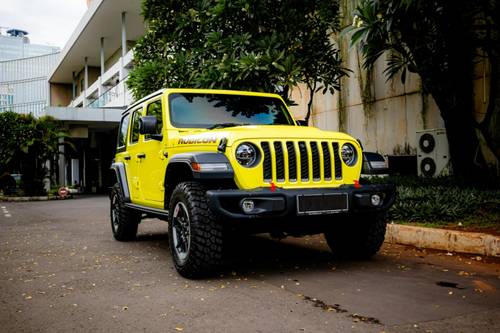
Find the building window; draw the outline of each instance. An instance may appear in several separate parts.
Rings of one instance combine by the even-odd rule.
[[[0,112],[3,111],[12,111],[12,107],[14,103],[13,97],[15,97],[11,94],[0,94]]]
[[[83,93],[84,89],[84,80],[83,78],[80,82],[80,93]]]
[[[157,121],[157,125],[156,129],[155,134],[161,134],[162,130],[162,104],[160,99],[149,104],[147,108],[147,115],[150,116],[156,116]],[[146,135],[146,139],[150,139],[150,135]]]

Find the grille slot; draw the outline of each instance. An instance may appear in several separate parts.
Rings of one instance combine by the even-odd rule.
[[[338,142],[334,142],[332,143],[334,156],[335,175],[335,179],[342,179],[342,165],[339,153],[339,146]]]
[[[306,143],[304,141],[300,141],[299,143],[300,163],[300,167],[301,181],[308,181],[309,179],[309,169],[308,156]]]
[[[264,181],[272,181],[272,159],[269,144],[268,142],[261,142],[261,147],[263,151],[264,156],[263,165],[263,173]]]
[[[323,142],[321,143],[323,155],[323,164],[324,176],[325,180],[331,180],[332,176],[331,159],[329,147],[327,142]]]
[[[284,158],[282,143],[276,140],[273,144],[274,146],[276,162],[276,177],[278,182],[284,182],[285,180]]]
[[[289,140],[286,144],[288,156],[289,180],[293,182],[297,181],[297,161],[294,143],[290,141]]]
[[[310,142],[310,144],[312,160],[313,180],[318,181],[321,179],[320,162],[318,147],[316,142]]]

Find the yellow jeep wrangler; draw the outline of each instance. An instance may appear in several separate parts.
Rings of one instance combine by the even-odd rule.
[[[167,220],[170,249],[176,268],[181,275],[191,278],[208,274],[217,270],[224,262],[228,240],[242,233],[267,233],[279,237],[323,233],[334,254],[351,257],[364,258],[374,255],[383,243],[386,226],[385,213],[394,201],[395,191],[392,185],[360,185],[359,180],[362,163],[362,151],[359,142],[346,134],[301,126],[294,120],[281,97],[275,94],[238,91],[189,89],[165,89],[152,94],[133,104],[123,114],[119,131],[116,157],[111,167],[116,181],[110,192],[110,213],[113,236],[120,241],[131,240],[136,236],[138,225],[143,217],[156,217]]]

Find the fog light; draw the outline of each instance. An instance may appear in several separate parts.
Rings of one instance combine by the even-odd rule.
[[[371,202],[373,206],[379,206],[381,203],[381,197],[377,194],[373,194],[371,197]]]
[[[252,212],[253,211],[255,206],[253,200],[246,199],[241,202],[241,206],[243,211],[248,214]]]

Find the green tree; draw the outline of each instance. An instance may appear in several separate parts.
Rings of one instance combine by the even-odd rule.
[[[0,173],[16,171],[23,174],[22,179],[24,192],[30,195],[39,194],[43,192],[43,181],[48,175],[54,182],[59,153],[60,139],[67,139],[68,135],[61,122],[51,117],[42,117],[37,119],[30,115],[24,115],[11,112],[0,112]],[[72,143],[66,142],[66,144],[72,147]],[[47,162],[52,166],[47,169]]]
[[[0,112],[0,173],[12,170],[12,168],[16,168],[23,155],[28,153],[28,148],[32,143],[32,139],[35,135],[34,124],[34,118],[30,115],[22,115],[12,112]]]
[[[329,37],[338,30],[338,2],[330,0],[191,0],[185,1],[143,0],[142,11],[149,30],[137,43],[134,56],[135,65],[127,82],[135,97],[140,98],[155,90],[166,87],[216,88],[276,92],[287,98],[289,90],[303,82],[311,92],[307,120],[310,116],[313,93],[321,90],[325,93],[339,89],[339,80],[347,71],[342,67],[339,52]]]
[[[422,80],[423,89],[432,95],[438,106],[446,127],[454,173],[459,176],[468,177],[478,174],[478,165],[481,161],[478,157],[480,139],[486,142],[491,152],[500,159],[500,69],[499,65],[500,55],[499,25],[500,11],[498,0],[437,0],[433,1],[413,0],[363,0],[356,10],[353,25],[346,30],[351,33],[351,44],[358,44],[364,56],[364,66],[370,70],[378,58],[384,54],[388,55],[386,74],[389,79],[399,73],[404,83],[407,72],[418,73]],[[490,104],[487,115],[481,123],[476,122],[473,115],[474,100],[473,91],[473,77],[474,65],[484,54],[488,57],[492,65]]]

